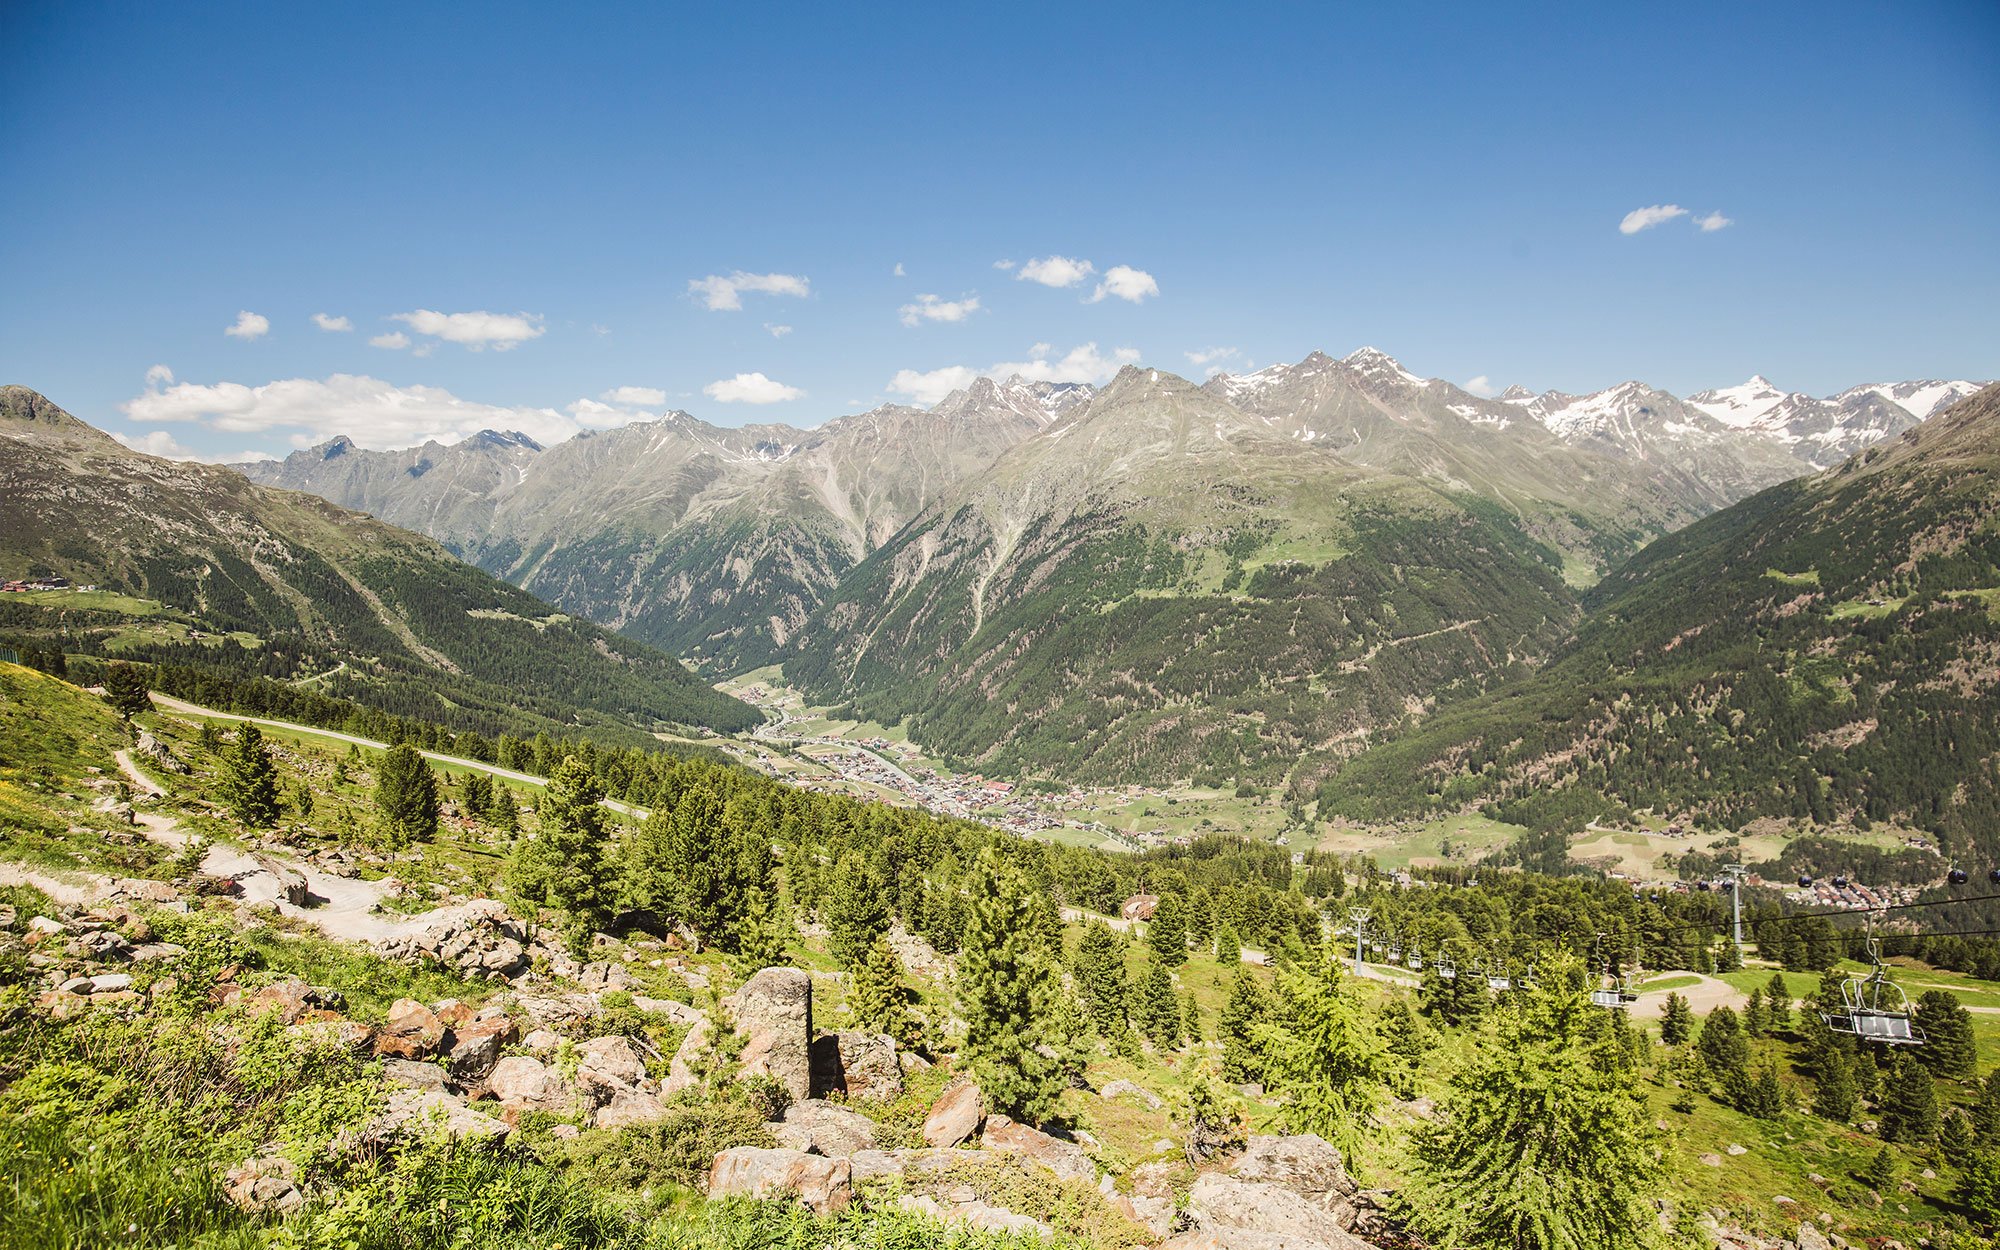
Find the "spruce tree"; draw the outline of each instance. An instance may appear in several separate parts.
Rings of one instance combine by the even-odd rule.
[[[1953,1196],[1963,1206],[1974,1223],[1992,1233],[2000,1233],[2000,1150],[1987,1148],[1977,1151],[1962,1174]]]
[[[1736,1015],[1729,1007],[1718,1007],[1704,1019],[1695,1044],[1695,1052],[1700,1058],[1709,1077],[1721,1085],[1735,1099],[1748,1077],[1749,1048]]]
[[[1776,1119],[1784,1112],[1786,1103],[1785,1093],[1775,1065],[1764,1065],[1758,1072],[1755,1078],[1745,1083],[1741,1097],[1738,1101],[1739,1109],[1754,1117],[1762,1119]]]
[[[1970,1162],[1976,1150],[1975,1135],[1971,1119],[1962,1109],[1954,1107],[1947,1110],[1943,1115],[1939,1140],[1940,1151],[1948,1163],[1957,1167],[1964,1167]]]
[[[885,934],[877,937],[853,970],[849,1007],[857,1026],[864,1031],[890,1035],[905,1049],[914,1048],[921,1037],[913,1007],[918,996],[905,978],[902,967]]]
[[[467,813],[476,816],[482,815],[490,807],[494,782],[487,774],[474,770],[465,775],[462,788],[463,804]]]
[[[226,793],[232,812],[239,821],[249,828],[269,828],[281,818],[276,770],[258,727],[246,721],[238,729],[236,744],[228,759],[225,781]]]
[[[1419,1130],[1415,1145],[1417,1183],[1410,1211],[1417,1228],[1434,1244],[1493,1249],[1630,1250],[1652,1244],[1657,1223],[1649,1199],[1660,1172],[1637,1075],[1605,1052],[1616,1043],[1591,1005],[1581,980],[1558,966],[1544,970],[1539,987],[1520,996],[1499,1013],[1498,1032],[1451,1085],[1437,1121]]]
[[[1206,888],[1197,888],[1191,895],[1187,913],[1187,939],[1196,949],[1205,951],[1211,947],[1216,923],[1213,899]]]
[[[1102,922],[1093,921],[1088,923],[1079,939],[1072,965],[1078,991],[1084,1002],[1090,1022],[1100,1036],[1111,1041],[1126,1031],[1126,1009],[1128,996],[1125,967],[1125,940]]]
[[[1761,988],[1753,988],[1748,996],[1742,1020],[1743,1031],[1747,1037],[1761,1037],[1769,1030],[1770,1018],[1764,1000]]]
[[[1670,992],[1665,1002],[1661,1019],[1661,1036],[1663,1044],[1676,1046],[1686,1043],[1694,1034],[1694,1017],[1688,1000],[1678,993]]]
[[[1902,1172],[1901,1159],[1891,1147],[1885,1145],[1880,1148],[1861,1171],[1860,1178],[1879,1193],[1886,1193],[1893,1190]]]
[[[510,836],[519,831],[519,811],[509,787],[503,783],[496,783],[493,788],[492,798],[485,812],[487,820],[497,831]]]
[[[146,672],[140,666],[127,663],[118,663],[111,666],[105,680],[105,699],[121,718],[128,720],[151,709]]]
[[[1793,998],[1791,990],[1781,971],[1774,971],[1765,988],[1764,996],[1770,1016],[1770,1028],[1777,1033],[1790,1030],[1792,1024]]]
[[[587,944],[590,934],[609,918],[613,895],[604,864],[605,829],[599,782],[581,759],[566,756],[550,775],[539,807],[536,833],[516,844],[506,875],[509,888],[530,905],[559,911],[566,917],[565,936],[579,950]]]
[[[1918,1058],[1938,1077],[1963,1082],[1974,1080],[1976,1072],[1976,1049],[1971,1015],[1954,994],[1943,989],[1924,992],[1918,1001],[1916,1017],[1926,1036],[1926,1044],[1916,1048]]]
[[[1237,929],[1232,923],[1224,922],[1217,929],[1215,940],[1216,959],[1224,969],[1236,967],[1241,961],[1242,944]]]
[[[438,793],[435,775],[419,751],[406,742],[392,747],[385,753],[377,768],[374,801],[391,845],[401,847],[412,841],[432,841],[438,832]]]
[[[831,948],[840,959],[851,966],[861,958],[877,938],[887,932],[889,915],[883,886],[860,855],[851,852],[842,856],[836,866],[827,897],[822,902],[821,911],[828,926]],[[1032,916],[1024,914],[1023,923],[1032,923]]]
[[[1837,1048],[1829,1048],[1822,1053],[1817,1066],[1817,1085],[1813,1102],[1813,1112],[1824,1118],[1841,1124],[1850,1123],[1860,1106],[1861,1092],[1854,1068],[1854,1060]]]
[[[722,801],[707,784],[696,784],[683,790],[672,804],[655,807],[627,848],[622,884],[626,906],[673,918],[693,929],[706,944],[729,950],[739,949],[746,900],[740,849],[724,825]]]
[[[1239,966],[1231,983],[1231,989],[1218,1022],[1218,1030],[1223,1046],[1222,1073],[1225,1080],[1236,1085],[1263,1081],[1265,1072],[1262,1054],[1257,1035],[1269,1009],[1267,998],[1250,969]]]
[[[744,918],[738,934],[738,952],[744,965],[753,971],[768,967],[787,965],[790,959],[789,950],[797,932],[776,890],[752,888],[746,892]]]
[[[1886,1082],[1879,1117],[1879,1133],[1886,1142],[1928,1143],[1936,1139],[1941,1129],[1940,1113],[1933,1076],[1927,1066],[1913,1057],[1903,1056],[1898,1059]]]
[[[1021,873],[990,848],[982,853],[969,881],[970,901],[958,972],[959,1012],[966,1022],[966,1038],[960,1054],[975,1074],[989,1108],[1030,1124],[1040,1123],[1051,1113],[1066,1082],[1060,1061],[1041,1054],[1035,1046],[1040,1021],[1052,1015],[1054,1000],[1063,991],[1049,952],[1039,946],[1032,927],[1036,902]]]
[[[1973,1123],[1977,1139],[1983,1147],[2000,1147],[2000,1067],[1988,1073],[1983,1084],[1981,1096],[1973,1111]]]
[[[1178,967],[1186,961],[1187,924],[1184,904],[1178,894],[1168,893],[1160,897],[1147,928],[1147,940],[1157,958],[1168,968]]]

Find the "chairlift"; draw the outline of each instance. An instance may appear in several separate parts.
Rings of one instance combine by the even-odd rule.
[[[1868,976],[1847,978],[1842,985],[1843,1004],[1840,1009],[1819,1013],[1830,1031],[1852,1035],[1860,1040],[1892,1045],[1924,1045],[1927,1041],[1924,1031],[1912,1019],[1907,994],[1886,976],[1875,937],[1871,933],[1866,940],[1872,970]]]
[[[1504,974],[1486,970],[1481,964],[1479,970],[1484,973],[1489,991],[1504,992],[1512,988],[1512,980]]]
[[[1392,964],[1397,964],[1402,962],[1403,955],[1400,941],[1392,941],[1389,945],[1387,955],[1387,961]]]
[[[1426,965],[1420,949],[1413,946],[1409,953],[1406,966],[1413,971],[1422,971]]]
[[[1809,875],[1802,875],[1797,879],[1797,883],[1800,888],[1809,889],[1814,885],[1814,878]]]
[[[1455,963],[1447,952],[1439,956],[1434,967],[1440,980],[1450,981],[1455,980],[1457,973]]]
[[[1969,874],[1961,868],[1954,868],[1948,872],[1947,881],[1954,886],[1967,884],[1970,879]]]
[[[1850,883],[1848,879],[1843,875],[1836,875],[1833,879],[1833,885],[1835,889],[1842,890],[1847,889]]]

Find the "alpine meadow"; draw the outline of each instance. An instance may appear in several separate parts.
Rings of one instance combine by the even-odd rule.
[[[17,188],[0,215],[0,1250],[1971,1250],[2000,1240],[2000,315],[2000,110],[1991,4],[1347,7],[1043,6],[348,5],[339,10],[23,2],[0,8],[0,150]]]

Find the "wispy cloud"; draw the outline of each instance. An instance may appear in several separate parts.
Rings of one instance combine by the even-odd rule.
[[[1030,281],[1053,288],[1065,288],[1077,286],[1097,271],[1090,261],[1055,255],[1033,259],[1020,266],[1016,279]]]
[[[898,262],[894,265],[893,272],[893,276],[900,277],[906,276],[905,266],[902,262]]]
[[[239,312],[234,323],[222,332],[227,336],[242,339],[247,341],[261,338],[269,332],[270,322],[265,316],[245,310]]]
[[[1618,228],[1622,235],[1633,235],[1679,217],[1687,215],[1689,211],[1675,204],[1662,204],[1634,209],[1623,217]]]
[[[663,389],[639,386],[620,386],[604,392],[600,397],[604,402],[629,407],[656,407],[666,404],[667,396]]]
[[[1694,219],[1695,223],[1703,233],[1715,232],[1734,224],[1733,219],[1727,217],[1718,210]]]
[[[802,389],[780,383],[759,372],[738,373],[732,378],[712,382],[703,388],[703,393],[718,402],[760,405],[789,401],[803,397],[805,393]]]
[[[935,321],[952,323],[961,322],[981,307],[978,297],[974,296],[955,301],[946,301],[933,294],[919,294],[913,303],[903,305],[899,310],[902,324],[914,327],[925,321]]]
[[[1006,271],[1014,270],[1017,266],[1017,262],[1011,259],[1001,259],[993,262],[992,267],[997,270]]]
[[[558,442],[576,433],[580,425],[573,417],[551,408],[494,406],[463,399],[444,389],[420,385],[403,387],[365,375],[335,374],[325,379],[293,378],[255,386],[232,382],[155,386],[121,406],[133,421],[149,424],[188,422],[215,430],[247,434],[288,434],[294,446],[307,446],[343,433],[369,448],[405,447],[431,439],[450,443],[483,429],[520,430],[545,443]]]
[[[726,276],[714,275],[689,281],[689,294],[701,297],[709,310],[740,310],[742,306],[742,293],[749,292],[773,294],[804,298],[810,294],[810,281],[807,277],[779,273],[755,274],[739,270]]]
[[[174,375],[173,370],[165,364],[157,364],[150,367],[145,374],[145,380],[148,386],[174,382]]]
[[[1239,355],[1239,350],[1234,347],[1209,347],[1183,353],[1192,365],[1200,366],[1232,359]]]
[[[793,332],[794,327],[788,324],[764,323],[764,329],[775,339],[781,339]]]
[[[393,331],[373,336],[369,340],[369,344],[375,347],[388,350],[402,350],[408,348],[412,342],[409,336],[401,331]]]
[[[320,330],[328,332],[351,332],[353,327],[349,318],[345,316],[335,316],[322,312],[312,314],[312,321]]]
[[[111,431],[111,438],[132,450],[170,460],[209,463],[231,464],[277,459],[268,452],[255,450],[218,454],[197,452],[182,445],[167,431],[156,430],[137,435]]]
[[[1128,266],[1116,265],[1108,270],[1087,302],[1098,303],[1109,296],[1136,303],[1159,294],[1158,284],[1151,274]]]
[[[1488,375],[1478,375],[1464,382],[1463,389],[1474,395],[1484,398],[1490,398],[1497,394],[1499,388],[1493,385]]]
[[[505,314],[483,311],[444,313],[426,309],[392,315],[391,319],[403,322],[419,334],[462,345],[473,351],[485,350],[508,351],[545,333],[542,316],[523,313]]]

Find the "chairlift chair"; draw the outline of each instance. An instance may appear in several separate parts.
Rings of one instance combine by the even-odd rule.
[[[1886,976],[1875,938],[1871,935],[1866,941],[1872,969],[1868,976],[1847,978],[1842,985],[1842,1007],[1819,1014],[1830,1031],[1849,1034],[1860,1040],[1890,1045],[1923,1045],[1928,1042],[1924,1031],[1913,1021],[1907,994]]]
[[[1455,963],[1448,954],[1440,954],[1436,962],[1436,972],[1440,979],[1447,981],[1455,980],[1457,973]]]
[[[1422,971],[1426,964],[1419,948],[1413,947],[1409,953],[1407,961],[1407,967],[1414,971]]]

